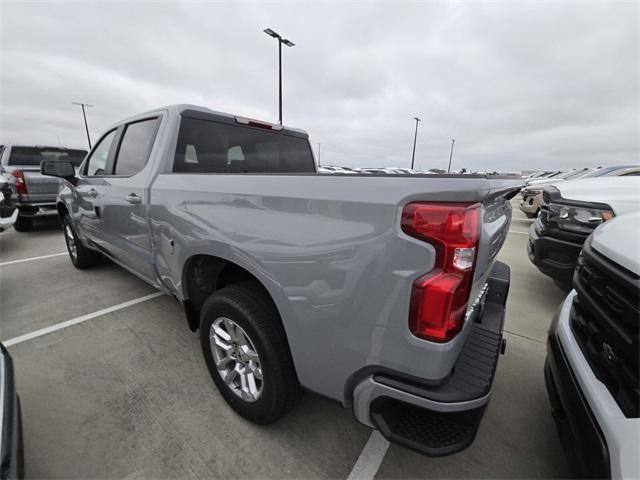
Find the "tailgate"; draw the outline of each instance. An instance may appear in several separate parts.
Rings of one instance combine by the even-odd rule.
[[[479,241],[474,278],[474,287],[470,301],[471,305],[483,286],[496,258],[506,239],[509,230],[512,214],[510,201],[520,190],[522,184],[521,180],[507,179],[489,179],[490,185],[490,190],[483,200],[482,205],[483,212],[482,216],[481,233]]]
[[[23,171],[28,197],[34,201],[42,202],[43,201],[55,201],[58,190],[60,180],[55,177],[42,175],[38,169],[26,168],[20,168]]]

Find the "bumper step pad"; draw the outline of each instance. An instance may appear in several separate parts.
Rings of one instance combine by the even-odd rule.
[[[443,456],[458,452],[468,447],[474,439],[486,405],[472,410],[457,412],[437,412],[428,410],[395,400],[384,398],[379,398],[374,403],[371,413],[373,421],[377,425],[385,438],[418,452],[430,456]]]

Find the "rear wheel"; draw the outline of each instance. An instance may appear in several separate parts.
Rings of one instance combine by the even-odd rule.
[[[245,282],[220,289],[206,300],[201,310],[200,335],[203,354],[210,373],[218,389],[225,400],[239,415],[255,423],[266,424],[275,422],[291,409],[297,396],[298,388],[297,379],[277,310],[268,295],[260,285],[254,282]]]
[[[33,216],[24,216],[19,213],[14,224],[14,229],[19,232],[24,232],[31,231],[33,227]]]
[[[70,220],[68,216],[63,219],[63,228],[67,249],[71,260],[74,266],[79,269],[86,269],[95,265],[100,259],[100,255],[96,252],[85,247],[76,235]]]

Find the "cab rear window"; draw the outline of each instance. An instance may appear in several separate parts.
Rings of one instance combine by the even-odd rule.
[[[174,173],[315,173],[315,164],[308,140],[283,133],[236,125],[232,125],[206,120],[184,117],[181,122],[173,169]]]
[[[15,146],[11,148],[8,165],[13,166],[39,166],[42,160],[60,160],[71,161],[77,168],[81,164],[87,152],[80,149],[64,149],[52,147],[31,147]]]

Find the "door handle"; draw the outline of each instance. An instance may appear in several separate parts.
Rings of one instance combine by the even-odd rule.
[[[99,197],[98,196],[98,191],[92,188],[88,191],[88,195],[93,198]]]
[[[129,203],[134,204],[140,204],[142,200],[142,198],[136,194],[135,193],[131,193],[127,195],[126,194],[125,198]]]

